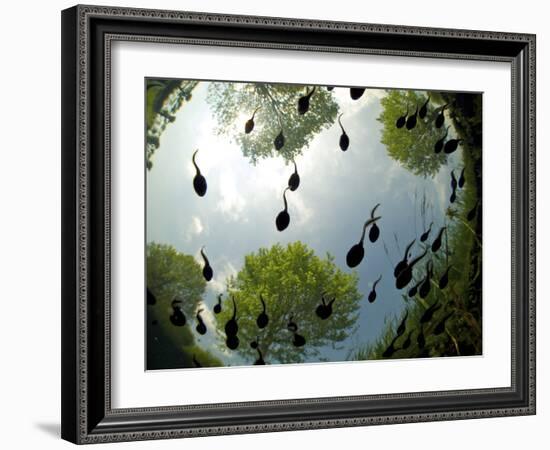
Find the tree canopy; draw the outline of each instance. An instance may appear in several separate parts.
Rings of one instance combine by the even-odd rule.
[[[378,119],[383,125],[381,142],[386,146],[388,154],[405,168],[414,174],[425,177],[435,175],[438,171],[442,164],[446,163],[446,155],[442,152],[437,155],[434,151],[434,144],[446,133],[444,128],[439,129],[434,126],[433,122],[438,111],[434,104],[440,97],[435,94],[430,93],[430,100],[425,120],[418,118],[416,127],[411,130],[396,127],[396,121],[408,111],[409,115],[414,114],[416,107],[421,108],[427,98],[424,94],[416,91],[388,90],[386,96],[381,99],[382,111]]]
[[[217,131],[220,134],[227,134],[241,147],[243,154],[254,164],[260,159],[279,154],[288,161],[300,154],[308,147],[312,140],[321,130],[328,128],[335,122],[339,107],[332,97],[332,93],[321,87],[317,87],[311,97],[309,110],[304,114],[299,114],[297,106],[299,98],[310,92],[313,87],[281,84],[212,82],[208,90],[207,100],[219,124]],[[279,151],[274,148],[274,140],[282,130],[284,137],[284,145]],[[253,115],[255,110],[254,129],[247,135],[244,130],[245,124]]]
[[[199,81],[191,80],[153,79],[148,79],[146,85],[146,165],[149,170],[153,167],[152,159],[153,155],[160,145],[160,139],[167,125],[175,121],[175,114],[184,103],[190,101],[192,96],[192,92],[197,85]]]
[[[232,295],[237,305],[238,336],[240,344],[236,351],[246,358],[255,359],[257,355],[256,350],[250,347],[250,343],[258,338],[259,346],[266,363],[295,363],[314,358],[319,354],[318,348],[329,344],[336,348],[337,343],[343,340],[353,332],[358,315],[359,302],[361,295],[357,289],[358,277],[356,273],[349,274],[342,271],[335,265],[333,257],[328,254],[323,260],[304,244],[298,241],[284,246],[277,244],[268,249],[264,248],[246,256],[242,270],[228,281],[229,292],[224,301],[222,312],[216,316],[219,333],[224,336],[224,325],[233,315]],[[324,291],[327,301],[335,297],[332,316],[322,321],[315,313],[317,306],[321,304],[321,297]],[[298,327],[298,333],[307,339],[304,347],[293,347],[293,333],[286,328],[291,317]],[[264,299],[269,322],[265,328],[259,329],[255,321],[262,310],[260,293]]]
[[[156,304],[147,306],[147,369],[160,369],[190,367],[194,367],[193,357],[203,366],[223,366],[222,362],[197,345],[192,331],[189,326],[176,327],[171,323],[169,318],[172,311],[171,302],[176,298],[182,301],[181,308],[187,318],[188,323],[193,318],[195,310],[204,293],[206,284],[199,265],[192,256],[180,253],[173,247],[169,245],[154,243],[148,243],[147,248],[147,286],[156,298]]]

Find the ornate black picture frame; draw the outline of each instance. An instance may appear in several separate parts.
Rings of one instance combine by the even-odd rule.
[[[535,414],[535,35],[319,21],[91,6],[76,6],[62,11],[62,437],[76,444],[321,428]],[[511,144],[512,148],[512,324],[511,386],[502,388],[320,398],[183,406],[113,409],[111,405],[110,300],[110,54],[111,44],[116,40],[226,46],[354,53],[507,62],[511,64],[512,82]]]

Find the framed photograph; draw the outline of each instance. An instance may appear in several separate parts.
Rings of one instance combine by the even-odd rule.
[[[535,414],[535,35],[89,6],[76,6],[62,12],[62,226],[62,437],[76,444]]]

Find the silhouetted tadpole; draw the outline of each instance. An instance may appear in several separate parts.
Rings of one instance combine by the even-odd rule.
[[[258,348],[259,344],[259,337],[257,336],[255,340],[251,342],[250,341],[250,346],[253,350],[254,349]]]
[[[325,320],[330,317],[333,311],[332,306],[336,298],[335,297],[327,303],[324,294],[324,292],[321,297],[321,304],[317,306],[316,310],[315,311],[316,315],[323,320]]]
[[[431,249],[433,253],[437,252],[441,247],[442,241],[442,236],[443,232],[447,229],[446,228],[445,226],[441,228],[438,235],[431,245]]]
[[[293,322],[293,317],[291,316],[287,325],[287,329],[293,333],[293,342],[292,342],[295,347],[302,347],[306,342],[305,338],[301,335],[297,333],[298,329],[298,327],[294,321]]]
[[[235,299],[232,295],[233,309],[234,307],[232,318],[225,324],[226,342],[226,346],[233,350],[237,348],[239,344],[239,340],[237,336],[238,330],[238,326],[236,318],[237,309]]]
[[[262,353],[259,347],[256,348],[256,349],[258,353],[258,357],[254,363],[253,365],[265,365],[265,361],[264,361]]]
[[[245,123],[245,133],[248,134],[252,132],[254,128],[255,122],[254,124],[254,119],[256,112],[262,107],[260,106],[254,110],[252,117]]]
[[[395,266],[394,271],[394,277],[397,278],[400,273],[407,267],[409,255],[410,250],[414,244],[416,240],[417,239],[413,239],[407,246],[405,250],[405,253],[403,259]]]
[[[274,146],[277,151],[281,150],[283,147],[285,143],[285,139],[282,128],[279,133],[276,137],[274,141]]]
[[[457,180],[454,174],[454,170],[452,170],[451,173],[451,187],[454,191],[457,187]]]
[[[441,126],[443,126],[445,119],[444,112],[448,105],[449,104],[445,104],[440,110],[439,114],[438,115],[435,120],[435,124],[436,128],[441,128]]]
[[[380,230],[376,223],[377,222],[374,222],[371,227],[369,233],[369,239],[372,243],[376,242],[380,234]],[[379,203],[372,209],[371,214],[371,219],[374,219],[374,215],[376,210],[380,205],[380,203]]]
[[[445,143],[444,148],[444,153],[449,154],[450,154],[456,151],[458,147],[459,143],[463,141],[463,139],[451,139]]]
[[[406,339],[403,343],[401,347],[402,350],[405,350],[409,348],[411,344],[411,338],[413,331],[411,330],[408,334]]]
[[[381,218],[381,216],[377,216],[379,217],[371,218],[365,222],[362,233],[360,241],[355,245],[351,247],[346,256],[346,262],[349,268],[353,268],[360,264],[363,259],[365,253],[363,244],[367,227],[373,223]]]
[[[383,353],[382,356],[385,358],[390,358],[398,349],[395,348],[395,343],[398,337],[394,337],[394,338],[386,349]]]
[[[442,276],[439,281],[439,287],[441,290],[445,289],[448,284],[449,280],[449,271],[452,266],[453,265],[449,265],[446,270],[444,274]]]
[[[411,130],[415,128],[417,123],[418,110],[418,106],[417,106],[414,114],[408,117],[406,122],[406,126],[407,130]]]
[[[311,91],[305,95],[299,98],[298,103],[298,113],[301,115],[305,114],[309,109],[310,105],[310,101],[311,97],[315,91],[316,87],[313,87]],[[306,87],[306,91],[307,93],[307,89]]]
[[[478,200],[472,209],[468,212],[467,216],[467,220],[470,221],[472,221],[476,216],[479,200]]]
[[[194,366],[198,368],[203,367],[202,364],[200,364],[196,358],[195,354],[193,354],[193,356],[192,360],[194,364]]]
[[[435,312],[441,308],[441,303],[440,305],[438,301],[436,301],[430,306],[429,306],[423,314],[420,319],[420,323],[423,324],[427,323],[427,322],[431,321],[432,318]]]
[[[182,303],[181,300],[175,299],[171,302],[172,309],[172,313],[169,318],[172,324],[179,327],[184,326],[186,322],[186,318],[182,310],[180,304]]]
[[[396,128],[401,129],[405,124],[406,123],[408,114],[409,107],[407,104],[407,109],[405,114],[399,117],[396,121]]]
[[[373,303],[376,299],[377,297],[376,288],[377,284],[381,281],[382,277],[382,275],[380,275],[376,281],[374,283],[370,292],[368,296],[368,299],[369,303]]]
[[[300,177],[297,171],[297,167],[295,162],[294,159],[292,160],[294,167],[294,172],[289,178],[288,182],[288,186],[291,191],[295,191],[299,186],[300,182]]]
[[[351,99],[356,100],[360,98],[364,93],[365,92],[365,88],[360,88],[354,87],[356,88],[350,88],[350,95]]]
[[[419,296],[423,299],[427,297],[431,289],[431,279],[433,275],[433,265],[431,261],[427,261],[429,262],[426,265],[426,274],[419,288]]]
[[[465,177],[464,173],[465,171],[465,167],[464,167],[461,172],[458,182],[458,187],[462,189],[465,183]]]
[[[447,138],[449,129],[451,127],[447,126],[444,136],[437,141],[436,142],[434,146],[434,151],[437,155],[439,153],[443,150],[445,139]]]
[[[210,281],[213,277],[213,271],[212,267],[211,267],[208,259],[204,252],[204,247],[202,247],[200,251],[202,257],[204,261],[204,266],[202,271],[203,277],[204,277],[206,281]]]
[[[266,312],[266,305],[264,300],[261,294],[260,295],[260,300],[262,304],[263,309],[261,313],[258,316],[256,321],[258,328],[262,329],[266,327],[269,321],[269,318]]]
[[[423,349],[425,346],[425,339],[423,327],[423,324],[421,324],[420,331],[417,337],[417,344],[419,348],[419,349]]]
[[[156,303],[156,299],[155,295],[151,292],[149,288],[147,286],[147,304],[150,305],[155,305]]]
[[[421,242],[425,242],[428,238],[432,228],[433,222],[431,222],[427,230],[421,235],[420,240]]]
[[[290,217],[288,213],[288,206],[286,198],[286,191],[290,188],[286,187],[283,193],[284,206],[284,210],[279,213],[276,218],[276,227],[278,231],[282,231],[286,229],[288,226],[290,221]]]
[[[456,200],[456,188],[452,188],[454,189],[452,190],[451,195],[449,199],[450,203],[454,203]]]
[[[341,118],[343,114],[344,113],[340,114],[338,118],[338,122],[342,131],[339,142],[339,145],[342,151],[346,151],[348,149],[350,142],[350,140],[348,136],[345,131],[341,122]]]
[[[334,86],[328,86],[326,88],[328,91],[332,91],[334,88]]]
[[[408,297],[412,298],[413,297],[417,294],[418,289],[421,284],[422,284],[423,280],[421,280],[413,286],[408,292]]]
[[[207,190],[207,183],[205,177],[201,173],[199,168],[195,160],[198,149],[193,153],[192,162],[195,168],[196,172],[195,176],[193,180],[193,184],[195,192],[201,197],[205,195]]]
[[[207,330],[206,326],[200,314],[203,310],[201,309],[200,308],[197,312],[196,318],[198,322],[197,326],[196,327],[196,331],[201,335],[202,335],[206,334]]]
[[[418,114],[421,119],[423,119],[426,117],[427,113],[427,107],[430,100],[430,99],[429,95],[427,99],[420,109]]]
[[[454,311],[452,311],[444,317],[436,326],[433,333],[434,335],[438,335],[442,334],[445,330],[445,326],[447,321],[454,313]]]
[[[214,306],[213,310],[215,314],[219,314],[222,310],[221,300],[222,298],[222,294],[220,293],[217,298],[218,298],[218,303]]]
[[[401,289],[405,287],[412,279],[412,272],[415,264],[419,262],[427,253],[427,248],[423,253],[414,259],[409,263],[407,263],[406,267],[400,272],[396,279],[396,288]]]
[[[408,317],[408,310],[406,310],[405,315],[398,327],[396,331],[398,337],[402,336],[405,333],[406,329],[406,321]]]

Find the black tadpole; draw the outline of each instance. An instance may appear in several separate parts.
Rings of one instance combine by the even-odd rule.
[[[341,121],[342,114],[340,114],[338,118],[338,122],[342,131],[339,142],[340,149],[345,152],[348,148],[350,143],[350,139],[346,133]]]
[[[346,262],[349,268],[353,268],[360,264],[364,257],[365,252],[363,244],[367,227],[373,223],[381,218],[381,216],[377,216],[379,217],[371,218],[365,222],[362,233],[360,241],[358,243],[351,247],[346,256]]]
[[[431,245],[431,249],[433,253],[435,253],[441,248],[442,242],[442,236],[443,232],[447,229],[446,228],[445,226],[441,228],[438,235]]]
[[[289,190],[294,191],[299,187],[300,183],[300,177],[298,173],[296,164],[294,160],[294,158],[292,161],[294,166],[294,170],[293,174],[289,177],[288,184]]]
[[[428,307],[421,317],[420,319],[420,323],[423,324],[427,323],[427,322],[431,321],[432,318],[435,312],[441,308],[441,304],[439,304],[437,300],[432,305]]]
[[[374,283],[370,292],[368,296],[368,299],[369,303],[373,303],[376,299],[377,297],[376,288],[378,284],[381,280],[382,279],[382,275],[380,275],[376,281]]]
[[[321,297],[321,304],[318,305],[315,311],[316,314],[320,319],[325,320],[329,318],[332,314],[333,311],[332,306],[336,299],[335,297],[327,303],[323,293]]]
[[[181,300],[175,299],[171,302],[172,309],[172,313],[169,318],[172,324],[179,327],[184,326],[186,323],[186,318],[181,308],[180,304],[182,303]]]
[[[407,130],[411,130],[415,128],[417,123],[418,110],[418,106],[417,106],[414,114],[408,117],[406,121],[406,126]]]
[[[467,220],[470,221],[471,221],[476,217],[479,200],[477,200],[473,208],[468,212],[467,216]]]
[[[204,266],[202,271],[203,277],[204,277],[206,281],[210,281],[213,277],[213,270],[205,253],[204,252],[204,246],[203,246],[200,251],[202,257],[204,262]]]
[[[442,276],[439,281],[439,289],[443,290],[444,289],[447,287],[449,280],[449,272],[452,265],[449,265],[446,270]]]
[[[290,222],[290,217],[288,211],[288,206],[286,198],[286,191],[290,189],[288,187],[283,191],[284,209],[277,215],[276,220],[276,227],[278,231],[282,231],[286,229],[288,226]]]
[[[451,127],[447,126],[444,136],[437,141],[436,142],[434,146],[434,153],[438,154],[439,153],[442,151],[444,146],[445,140],[447,138],[449,129]]]
[[[350,95],[351,99],[356,100],[360,98],[364,93],[365,92],[365,88],[360,88],[354,87],[356,88],[350,88]]]
[[[201,309],[200,308],[197,312],[196,318],[198,322],[197,326],[196,327],[196,331],[201,335],[202,335],[206,334],[207,330],[206,326],[200,314],[203,310]]]
[[[195,160],[198,149],[193,153],[192,162],[195,168],[196,172],[193,182],[194,189],[198,196],[202,197],[206,194],[207,188],[207,183],[205,177],[201,173],[199,168]]]
[[[311,91],[305,95],[299,98],[298,103],[298,113],[301,115],[305,114],[309,109],[310,105],[310,101],[311,97],[315,91],[316,87],[313,87]]]
[[[248,134],[252,132],[254,128],[255,123],[254,122],[255,115],[257,111],[262,107],[260,106],[254,110],[252,117],[245,123],[245,133]]]
[[[407,104],[407,109],[405,114],[399,117],[396,121],[396,128],[400,129],[404,127],[407,119],[409,107]]]
[[[459,143],[463,142],[463,139],[451,139],[445,143],[443,151],[447,154],[450,154],[456,151],[458,147]]]
[[[426,249],[424,252],[414,259],[409,263],[407,263],[406,267],[400,272],[396,279],[396,288],[401,289],[405,287],[412,279],[412,272],[415,264],[416,264],[426,255],[428,250]]]
[[[215,314],[219,314],[222,310],[221,299],[222,301],[222,294],[220,293],[217,298],[218,298],[218,302],[217,303],[214,307],[213,310]]]
[[[430,100],[430,99],[429,95],[427,99],[425,102],[422,106],[419,111],[419,116],[422,120],[423,119],[426,117],[427,113],[427,107]]]
[[[458,182],[458,187],[462,189],[465,183],[465,178],[464,171],[465,173],[465,168],[463,168],[460,175]]]
[[[445,104],[440,110],[439,114],[438,115],[435,120],[435,124],[436,128],[441,128],[441,126],[443,126],[445,119],[444,112],[448,105],[449,104]]]
[[[372,243],[376,242],[380,234],[380,230],[376,222],[374,222],[371,227],[369,233],[369,239]],[[372,209],[371,214],[371,219],[374,219],[374,215],[376,210],[380,205],[380,203],[379,203]]]
[[[394,277],[397,278],[401,272],[402,271],[407,267],[409,255],[410,250],[414,244],[416,240],[417,239],[413,239],[406,247],[404,256],[402,260],[398,262],[394,269]]]
[[[428,238],[432,228],[433,222],[431,222],[427,230],[421,235],[420,240],[421,242],[425,242]]]
[[[264,300],[261,294],[260,295],[260,300],[262,304],[262,311],[258,316],[256,322],[259,329],[262,329],[266,327],[269,321],[269,318],[266,312],[266,305]]]
[[[281,150],[283,147],[285,143],[285,139],[282,128],[279,133],[274,140],[274,146],[277,151]]]
[[[155,295],[151,292],[149,288],[147,286],[147,304],[150,305],[155,305],[157,301]]]
[[[237,309],[235,299],[232,295],[233,309],[234,307],[232,318],[225,324],[226,342],[227,347],[233,350],[237,348],[239,344],[239,340],[237,336],[238,330],[238,325],[236,317]]]
[[[433,275],[433,265],[431,261],[427,261],[429,262],[426,265],[426,274],[419,288],[418,295],[423,299],[427,297],[431,289],[431,279]]]

